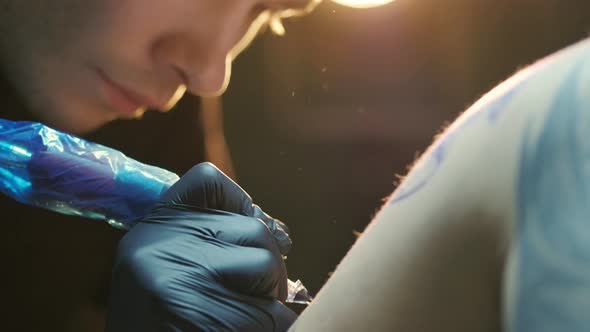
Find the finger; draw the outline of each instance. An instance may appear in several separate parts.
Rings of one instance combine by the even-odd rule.
[[[163,195],[161,201],[167,203],[190,205],[195,207],[216,209],[241,214],[248,215],[246,212],[247,206],[253,204],[250,196],[238,185],[214,165],[209,162],[204,162],[193,167],[174,185]]]
[[[281,254],[286,255],[290,249],[292,243],[289,237],[287,228],[285,224],[263,212],[259,206],[254,204],[250,196],[236,183],[215,166],[211,163],[205,162],[195,166],[190,170],[172,187],[164,194],[161,200],[164,203],[188,205],[199,208],[210,208],[244,215],[259,218],[267,225],[275,239],[276,244],[279,248]]]
[[[259,305],[263,311],[267,313],[271,318],[274,324],[274,328],[273,331],[281,332],[286,331],[290,328],[297,318],[297,314],[280,302],[275,300],[276,301],[269,302]]]
[[[241,246],[253,247],[266,249],[279,255],[280,253],[274,239],[270,229],[259,219],[225,212],[225,216],[213,222],[208,226],[214,230],[217,238],[226,242]]]
[[[252,292],[259,294],[266,294],[273,297],[283,299],[287,297],[287,274],[283,259],[267,226],[258,219],[218,210],[204,209],[179,210],[162,206],[158,211],[157,218],[143,220],[142,225],[158,224],[161,231],[165,231],[161,224],[171,225],[174,233],[179,230],[186,234],[194,234],[195,241],[201,242],[204,237],[208,238],[206,242],[211,242],[216,248],[206,251],[207,256],[214,262],[220,265],[219,271],[229,271],[229,275],[236,277],[235,288],[241,290],[244,286],[243,281],[248,285],[252,285]],[[255,250],[263,254],[248,256],[248,250]],[[186,257],[200,257],[195,253],[184,253]],[[227,268],[227,261],[232,262],[229,266],[234,266],[235,269]],[[243,275],[235,272],[235,270],[247,272]],[[216,249],[228,247],[220,252]],[[260,275],[268,278],[259,280]]]
[[[282,299],[286,298],[288,289],[286,282],[287,274],[282,255],[277,246],[275,239],[266,225],[258,219],[237,215],[229,215],[222,223],[212,224],[212,228],[216,228],[215,234],[217,239],[243,247],[247,247],[264,249],[269,252],[273,256],[275,267],[281,269],[278,270],[281,282],[277,284],[277,296]]]
[[[153,212],[142,220],[144,224],[148,223],[169,224],[188,230],[192,230],[195,234],[204,232],[212,236],[225,242],[241,246],[263,248],[275,253],[279,256],[281,255],[270,229],[259,219],[220,210],[192,207],[168,205],[159,205]]]
[[[279,301],[244,295],[227,288],[207,283],[191,283],[191,291],[183,287],[176,287],[179,282],[175,280],[170,283],[175,287],[167,287],[165,291],[157,296],[164,302],[155,307],[161,311],[152,316],[144,317],[144,321],[151,320],[150,328],[159,330],[192,331],[232,331],[249,332],[270,331],[285,332],[297,318],[296,314],[286,307]],[[130,329],[124,331],[139,331],[140,329]]]
[[[282,255],[287,255],[291,248],[292,242],[288,234],[289,230],[287,226],[279,220],[271,217],[262,211],[262,209],[257,205],[253,203],[252,216],[257,218],[263,221],[266,225],[270,231],[274,238],[275,243],[278,247]]]
[[[274,302],[266,308],[271,315],[275,323],[275,331],[286,331],[290,328],[297,318],[297,314],[287,307],[282,303],[278,301],[274,301]]]
[[[223,258],[216,261],[212,264],[222,280],[222,284],[229,288],[246,295],[269,297],[283,301],[287,298],[287,271],[283,260],[268,250],[257,248],[234,246],[227,248]]]
[[[283,332],[287,331],[297,318],[296,314],[276,300],[264,300],[242,296],[231,291],[225,292],[218,289],[201,289],[198,299],[181,301],[190,305],[165,306],[166,311],[158,315],[166,321],[152,324],[157,330],[192,331],[202,331],[206,332],[223,331],[257,332],[264,331]],[[127,329],[126,331],[141,331],[138,329]]]
[[[242,318],[238,321],[234,318],[237,318],[234,313],[232,317],[235,323],[232,330],[243,332],[257,332],[262,331],[285,332],[293,325],[297,318],[297,314],[280,302],[276,300],[267,300],[258,298],[243,297],[238,301],[241,302],[240,309]]]

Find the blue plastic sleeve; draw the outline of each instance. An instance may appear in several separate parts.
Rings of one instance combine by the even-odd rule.
[[[126,156],[118,151],[50,128],[39,123],[29,122],[16,122],[0,119],[0,191],[20,202],[64,213],[105,220],[115,226],[127,228],[136,220],[147,213],[159,199],[162,193],[179,179],[178,175],[163,169],[141,163]]]

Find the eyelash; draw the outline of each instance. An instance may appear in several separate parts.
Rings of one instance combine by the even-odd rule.
[[[259,34],[263,32],[268,28],[275,34],[281,36],[285,34],[285,29],[281,20],[286,17],[299,16],[311,12],[322,0],[309,0],[308,4],[302,8],[298,9],[285,9],[279,10],[270,8],[264,5],[259,5],[253,9],[257,17],[265,12],[269,15],[267,20],[262,28],[260,29]]]
[[[275,10],[263,5],[259,5],[253,8],[253,16],[258,19],[262,15],[268,15],[268,18],[264,24],[260,29],[259,34],[263,33],[267,29],[265,28],[269,28],[273,33],[277,35],[285,35],[285,30],[281,20],[282,19],[281,15],[281,11]]]
[[[272,32],[277,35],[281,36],[285,34],[285,29],[282,23],[281,13],[279,12],[271,12],[269,13],[270,17],[268,23],[268,25]]]

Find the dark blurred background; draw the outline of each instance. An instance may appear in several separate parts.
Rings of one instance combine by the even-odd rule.
[[[387,195],[394,189],[395,174],[405,174],[407,166],[431,143],[434,134],[487,91],[525,65],[587,36],[590,26],[590,2],[569,0],[398,0],[383,7],[361,10],[325,3],[309,16],[286,22],[286,34],[283,38],[267,33],[236,61],[229,92],[223,97],[226,135],[240,182],[268,212],[286,221],[291,228],[295,246],[288,260],[291,277],[302,279],[312,293],[316,293],[354,241],[353,230],[362,231]]]
[[[429,145],[435,133],[484,93],[519,69],[537,59],[586,37],[590,27],[590,2],[581,0],[399,0],[379,8],[356,10],[325,2],[311,15],[286,22],[287,35],[281,38],[266,32],[235,62],[232,83],[222,100],[187,99],[170,114],[150,114],[142,121],[113,123],[89,138],[118,148],[136,159],[182,173],[195,163],[211,159],[236,179],[268,213],[285,221],[290,226],[295,246],[287,261],[292,280],[300,278],[314,295],[356,239],[352,231],[362,231],[388,194],[394,189],[395,174],[405,174],[407,166]],[[122,233],[98,222],[54,216],[55,222],[46,221],[51,212],[36,212],[42,216],[6,221],[5,232],[19,247],[7,247],[7,262],[17,271],[11,276],[3,276],[10,281],[8,300],[17,303],[7,320],[21,320],[20,326],[44,326],[44,331],[99,331],[107,295],[110,266],[117,241]],[[25,323],[20,316],[34,318]]]

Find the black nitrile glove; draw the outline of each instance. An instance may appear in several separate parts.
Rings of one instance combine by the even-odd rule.
[[[263,213],[243,190],[209,162],[194,167],[163,195],[161,203],[127,233],[120,243],[114,268],[106,332],[187,331],[286,331],[296,318],[295,314],[281,303],[287,297],[287,274],[282,255],[290,248],[290,241],[283,229],[284,225]]]

